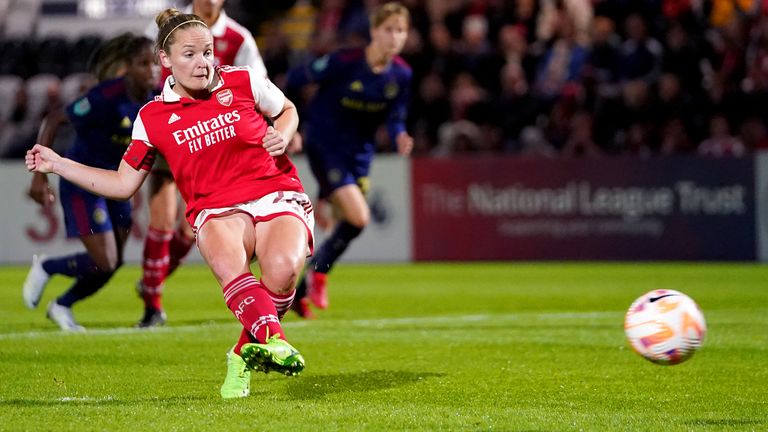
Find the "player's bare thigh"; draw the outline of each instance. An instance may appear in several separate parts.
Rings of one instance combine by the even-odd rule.
[[[346,222],[359,227],[364,227],[369,223],[370,217],[370,211],[364,195],[359,187],[353,184],[349,184],[340,187],[331,193],[330,200],[334,206],[337,206],[341,212],[341,216]]]
[[[239,275],[250,271],[249,264],[254,252],[256,244],[256,238],[253,220],[251,216],[242,212],[234,212],[229,214],[212,218],[203,224],[197,232],[197,244],[201,254],[222,286],[227,284]]]
[[[111,272],[115,270],[119,264],[122,253],[119,249],[124,243],[119,244],[114,231],[103,232],[81,237],[81,240],[91,258],[101,271],[106,272]]]
[[[176,224],[178,211],[177,188],[173,178],[170,172],[162,171],[153,171],[150,175],[150,197],[149,201],[150,213],[150,227],[165,231],[173,230]]]

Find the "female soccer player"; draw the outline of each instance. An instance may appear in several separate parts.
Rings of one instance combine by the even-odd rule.
[[[93,168],[59,156],[49,148],[37,145],[26,154],[26,165],[30,171],[55,173],[97,194],[117,199],[127,199],[137,191],[147,176],[156,154],[162,154],[167,161],[187,206],[186,218],[196,231],[198,248],[223,290],[225,302],[243,327],[239,340],[228,354],[228,372],[220,393],[225,398],[248,396],[251,370],[274,371],[296,376],[304,367],[304,358],[286,340],[279,320],[290,306],[295,292],[294,286],[312,246],[313,215],[310,200],[304,193],[295,168],[284,152],[299,123],[295,106],[267,79],[245,67],[214,67],[213,40],[210,30],[199,17],[169,8],[156,17],[159,30],[156,49],[162,65],[171,68],[173,75],[167,80],[160,96],[139,110],[130,144],[117,171]],[[251,272],[249,262],[258,257],[262,278],[258,281]],[[274,126],[267,125],[264,114],[273,119]]]
[[[165,280],[172,274],[189,252],[194,243],[194,233],[185,219],[178,217],[177,188],[167,163],[159,157],[150,173],[149,186],[149,225],[143,251],[143,269],[142,278],[137,284],[137,288],[144,302],[144,314],[136,326],[142,328],[163,325],[167,319],[162,304],[162,297]],[[249,31],[227,16],[223,8],[224,0],[194,0],[184,12],[198,15],[211,31],[214,42],[214,65],[250,66],[254,73],[266,76],[267,72],[253,36]],[[154,23],[145,34],[154,39],[159,31]],[[163,68],[162,83],[171,73],[168,68]]]
[[[375,150],[374,135],[379,126],[386,122],[390,138],[395,143],[400,154],[409,155],[413,145],[413,138],[404,130],[412,71],[399,55],[403,48],[408,34],[410,15],[408,9],[398,2],[389,2],[378,7],[370,15],[370,43],[363,49],[344,49],[315,60],[308,66],[302,66],[289,71],[287,87],[295,89],[314,83],[319,85],[316,95],[309,105],[304,130],[304,145],[313,173],[319,184],[319,200],[330,200],[340,218],[335,229],[311,260],[299,285],[293,307],[303,317],[312,317],[305,295],[318,307],[324,309],[328,306],[326,285],[327,275],[334,264],[370,221],[370,211],[365,196],[369,186],[368,173]]]
[[[59,191],[65,219],[67,237],[81,239],[86,251],[72,255],[48,258],[42,255],[33,257],[33,263],[23,286],[23,299],[28,308],[36,308],[51,275],[60,274],[76,278],[73,285],[62,295],[48,305],[47,316],[66,331],[84,331],[74,318],[71,309],[74,304],[93,294],[103,287],[123,262],[123,249],[132,223],[130,203],[102,198],[65,179],[61,179]],[[106,169],[116,169],[131,138],[133,123],[141,106],[150,100],[155,83],[152,41],[143,37],[126,34],[112,39],[99,49],[94,58],[93,72],[102,80],[123,70],[124,77],[104,81],[92,89],[84,96],[67,107],[67,116],[76,131],[76,140],[66,154],[72,160]],[[30,188],[30,196],[42,205],[49,205],[53,199],[45,174],[36,174]],[[58,122],[44,122],[41,138],[44,147],[51,147]]]

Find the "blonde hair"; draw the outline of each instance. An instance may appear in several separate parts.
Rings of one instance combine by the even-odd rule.
[[[399,15],[404,17],[410,26],[410,12],[406,7],[399,2],[394,1],[383,4],[374,9],[372,13],[369,16],[369,20],[371,28],[375,28],[379,26],[389,18],[394,15]]]
[[[162,50],[167,52],[169,51],[167,47],[173,44],[175,40],[174,31],[180,27],[188,25],[194,27],[202,27],[207,29],[208,27],[199,16],[192,14],[185,14],[174,8],[170,8],[161,12],[156,16],[155,21],[159,29],[155,46],[156,51]]]

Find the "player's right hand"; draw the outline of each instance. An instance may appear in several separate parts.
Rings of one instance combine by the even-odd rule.
[[[55,202],[55,195],[49,185],[48,179],[45,174],[35,173],[28,192],[28,196],[32,198],[37,203],[44,207],[47,207]]]
[[[396,137],[396,143],[399,154],[406,156],[410,155],[414,146],[414,139],[406,132],[400,132]]]
[[[28,150],[25,157],[25,164],[28,171],[42,173],[52,173],[54,165],[61,158],[56,152],[49,148],[36,143],[32,149]]]

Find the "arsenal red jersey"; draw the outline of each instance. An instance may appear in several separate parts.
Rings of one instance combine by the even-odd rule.
[[[163,155],[167,161],[183,198],[187,204],[187,218],[192,225],[201,209],[226,207],[255,200],[274,191],[304,191],[296,170],[286,155],[272,157],[261,145],[268,126],[262,114],[273,117],[281,113],[285,100],[283,93],[267,79],[246,67],[224,67],[215,68],[218,80],[207,99],[195,100],[181,97],[172,90],[173,77],[168,78],[161,94],[141,108],[134,123],[132,142],[122,158],[136,170],[146,168],[147,162],[153,159],[155,150]]]

